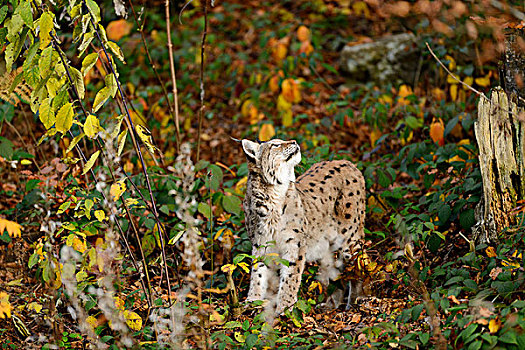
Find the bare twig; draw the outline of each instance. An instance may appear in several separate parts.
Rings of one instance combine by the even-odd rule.
[[[200,98],[199,121],[197,140],[197,161],[201,160],[200,159],[200,153],[201,137],[203,117],[205,107],[204,104],[205,91],[204,88],[204,62],[205,58],[204,54],[205,50],[205,44],[207,33],[208,17],[207,19],[208,4],[208,0],[204,0],[204,26],[202,34],[201,48],[200,81]]]
[[[175,123],[177,138],[177,140],[180,140],[180,136],[179,115],[177,84],[173,53],[173,46],[171,38],[170,17],[170,0],[165,0],[165,12],[166,20],[167,44],[168,48],[170,69],[172,84],[174,102],[175,114]],[[179,146],[177,143],[177,152],[179,152]]]
[[[517,19],[522,20],[520,21],[525,21],[525,14],[514,7],[507,3],[503,3],[497,0],[491,0],[491,5],[496,8],[503,12],[507,12],[509,13]]]
[[[455,80],[481,97],[490,102],[490,100],[486,95],[472,87],[456,77],[439,59],[435,54],[428,43],[427,41],[426,43],[425,43],[429,51],[434,58],[447,73]]]
[[[163,91],[169,109],[170,115],[173,119],[176,127],[176,142],[177,154],[180,149],[180,135],[178,117],[178,105],[175,110],[172,105],[165,85],[158,72],[151,56],[143,30],[145,20],[144,18],[143,24],[139,23],[138,18],[133,5],[132,0],[128,0],[130,5],[135,22],[137,24],[138,30],[141,35],[141,39],[149,62],[152,69]],[[174,84],[175,88],[174,98],[177,102],[176,84]],[[171,43],[171,37],[168,37],[169,42]]]

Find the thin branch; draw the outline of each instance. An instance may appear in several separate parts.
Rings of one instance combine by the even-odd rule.
[[[435,54],[428,43],[427,41],[426,43],[425,43],[429,51],[434,58],[449,75],[455,80],[481,97],[490,102],[491,100],[485,95],[481,92],[472,87],[456,77],[439,59]]]
[[[175,118],[176,136],[177,140],[180,140],[179,110],[178,103],[178,97],[176,76],[174,60],[173,53],[173,46],[171,38],[170,17],[170,0],[165,0],[165,10],[166,22],[167,44],[169,56],[169,60],[170,70],[172,82],[173,95],[175,108]],[[177,142],[177,152],[179,152],[179,145]]]
[[[140,147],[137,147],[137,153],[142,167],[142,171],[145,177],[147,187],[150,197],[151,204],[158,229],[161,247],[164,270],[166,274],[166,278],[168,290],[168,298],[171,302],[172,297],[171,288],[164,239],[164,235],[167,235],[160,222],[149,176],[142,152]],[[132,119],[126,102],[126,98],[123,92],[122,87],[112,63],[111,59],[106,49],[103,41],[101,37],[97,26],[91,13],[89,13],[90,19],[90,23],[96,35],[97,39],[100,43],[109,65],[111,72],[114,76],[116,81],[117,87],[123,107],[119,105],[122,114],[124,114],[127,118],[127,122],[129,125],[131,133],[136,133]],[[83,0],[83,6],[87,8],[86,0]]]
[[[199,122],[197,140],[197,161],[201,160],[200,159],[200,153],[201,139],[203,116],[205,107],[204,104],[205,93],[204,86],[204,64],[205,56],[204,58],[205,49],[205,45],[207,33],[208,20],[207,16],[208,6],[207,8],[208,0],[204,0],[204,26],[202,34],[201,48],[200,81],[200,101],[199,118]]]

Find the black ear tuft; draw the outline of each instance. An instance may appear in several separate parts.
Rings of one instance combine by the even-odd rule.
[[[260,146],[259,144],[245,139],[241,141],[243,149],[244,152],[249,162],[256,163],[256,155]]]

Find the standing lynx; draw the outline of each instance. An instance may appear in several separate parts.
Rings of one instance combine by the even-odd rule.
[[[320,265],[318,275],[321,282],[326,284],[338,276],[343,265],[342,260],[349,257],[357,248],[364,235],[365,201],[365,182],[361,173],[353,163],[343,160],[317,163],[296,181],[294,168],[301,160],[300,148],[296,141],[284,141],[276,139],[267,142],[257,143],[247,140],[242,140],[242,146],[248,161],[249,172],[244,206],[247,230],[252,243],[254,256],[263,256],[273,252],[289,262],[289,267],[282,264],[277,267],[267,266],[261,261],[253,266],[248,297],[249,301],[265,299],[277,293],[275,313],[280,314],[296,302],[302,274],[306,261],[317,261]],[[333,252],[339,252],[335,260]]]

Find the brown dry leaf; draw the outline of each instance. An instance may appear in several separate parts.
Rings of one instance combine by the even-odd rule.
[[[113,41],[117,41],[121,39],[123,37],[129,35],[133,26],[132,24],[123,19],[113,21],[109,23],[106,30],[108,39],[112,40]]]
[[[502,268],[498,267],[494,268],[493,268],[489,274],[489,276],[493,279],[491,280],[495,280],[500,273],[502,272]]]
[[[478,36],[478,32],[476,24],[472,21],[471,20],[467,20],[465,23],[465,27],[467,32],[467,34],[470,38],[475,40]]]
[[[444,130],[445,128],[443,120],[440,117],[438,120],[434,119],[430,127],[430,135],[433,141],[441,146],[445,145],[444,144]]]
[[[432,21],[432,25],[436,31],[437,31],[449,37],[453,36],[454,32],[447,24],[436,19],[433,19]]]
[[[410,3],[406,1],[397,1],[390,4],[385,5],[385,11],[390,14],[400,17],[406,17],[410,12]]]

